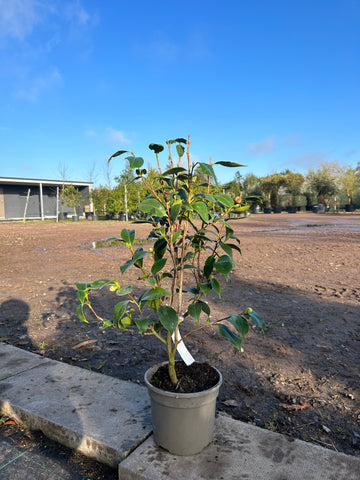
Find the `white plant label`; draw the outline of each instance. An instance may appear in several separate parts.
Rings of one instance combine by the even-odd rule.
[[[184,341],[181,341],[178,346],[177,349],[178,352],[185,364],[188,366],[195,362],[195,360],[190,353],[184,343]],[[181,335],[178,328],[177,329],[172,335],[172,339],[174,343],[175,341],[175,334],[177,338],[177,340],[181,340]]]

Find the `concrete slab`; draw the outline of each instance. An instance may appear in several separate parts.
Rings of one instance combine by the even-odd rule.
[[[141,386],[51,360],[47,360],[28,370],[0,381],[0,411],[4,414],[15,417],[33,430],[41,430],[46,436],[112,467],[116,467],[127,455],[150,435],[152,431],[150,402],[146,388]]]
[[[8,377],[25,371],[47,362],[49,361],[48,359],[20,349],[4,343],[0,341],[0,380],[4,379]]]
[[[162,449],[156,447],[151,437],[119,465],[119,480],[125,480],[282,480],[360,480],[360,459],[331,451],[299,440],[294,440],[282,435],[275,433],[225,417],[220,416],[216,420],[216,431],[214,442],[201,453],[195,456],[184,457],[171,455]]]

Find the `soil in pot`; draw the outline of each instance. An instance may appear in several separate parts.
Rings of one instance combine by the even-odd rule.
[[[160,389],[177,393],[192,393],[204,391],[213,388],[219,381],[219,373],[207,363],[198,363],[196,362],[188,366],[183,361],[178,361],[175,365],[176,372],[178,379],[178,385],[173,385],[169,377],[168,368],[167,364],[160,366],[151,379],[151,384]]]

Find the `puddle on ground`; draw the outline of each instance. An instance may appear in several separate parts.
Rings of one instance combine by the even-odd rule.
[[[121,247],[126,246],[124,241],[121,239],[110,239],[112,240],[96,241],[91,243],[91,248],[94,249],[106,248],[115,247]],[[154,239],[135,239],[135,240],[133,244],[134,246],[138,246],[146,244],[150,244],[154,243]]]

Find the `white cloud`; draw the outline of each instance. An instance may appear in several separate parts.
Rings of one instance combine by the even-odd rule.
[[[107,137],[109,142],[114,144],[118,144],[122,145],[131,143],[129,139],[128,139],[123,131],[117,130],[110,128],[109,130],[108,128],[108,133]]]
[[[95,130],[89,129],[85,131],[85,135],[89,137],[95,137],[97,136],[97,132]]]
[[[37,24],[41,22],[42,14],[38,7],[41,6],[41,2],[34,0],[0,0],[0,35],[13,37],[21,40],[30,33]]]
[[[85,10],[81,4],[80,0],[75,0],[67,5],[65,9],[65,14],[67,19],[71,21],[75,21],[81,25],[85,25],[89,22],[90,18],[90,17],[89,13]]]
[[[47,90],[50,90],[58,86],[62,83],[62,76],[58,69],[55,68],[47,74],[36,78],[31,82],[33,83],[26,88],[19,89],[16,94],[17,98],[23,99],[31,101],[37,101],[41,93]]]
[[[256,155],[260,154],[269,153],[275,150],[275,141],[274,137],[267,137],[262,140],[258,142],[252,143],[251,143],[247,146],[247,150],[251,153]]]

